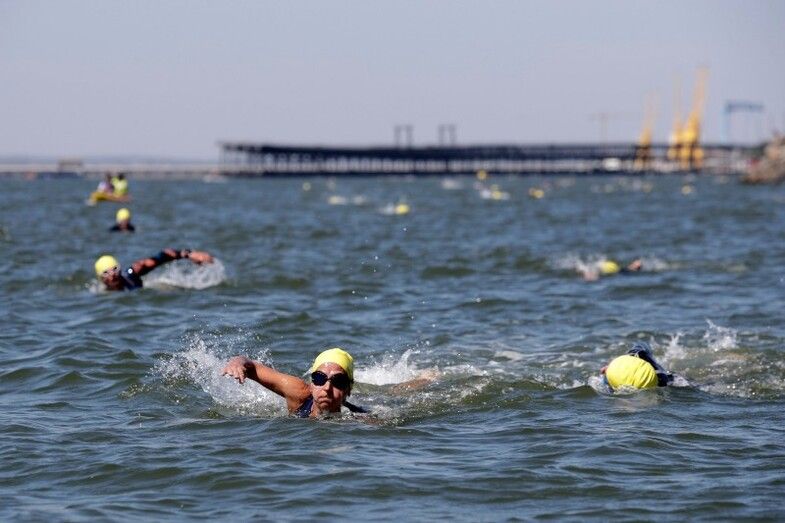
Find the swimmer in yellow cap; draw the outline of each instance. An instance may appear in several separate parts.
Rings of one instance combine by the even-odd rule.
[[[126,196],[128,193],[128,182],[125,177],[124,173],[119,173],[111,178],[111,183],[113,190],[114,194],[118,196]]]
[[[647,342],[636,342],[627,353],[614,359],[605,367],[601,368],[601,373],[604,377],[607,385],[613,391],[624,389],[646,389],[666,386],[674,380],[673,374],[669,373],[654,359],[651,348]]]
[[[597,266],[586,267],[578,270],[583,276],[585,281],[595,281],[601,276],[609,276],[617,274],[623,274],[636,273],[642,271],[642,260],[637,258],[623,267],[615,261],[611,260],[604,260]]]
[[[144,286],[141,277],[161,265],[180,259],[187,259],[197,264],[212,263],[214,258],[208,253],[203,251],[179,250],[168,248],[163,250],[153,257],[145,258],[135,261],[130,267],[123,269],[115,258],[109,255],[104,255],[97,259],[94,265],[96,275],[104,284],[107,290],[117,291],[138,289]]]
[[[298,377],[279,372],[257,361],[252,360],[244,356],[237,356],[228,361],[222,372],[243,384],[247,378],[257,382],[266,388],[285,398],[289,412],[299,417],[305,418],[340,412],[343,405],[354,413],[367,413],[365,409],[347,402],[354,382],[353,375],[354,368],[352,355],[339,348],[332,348],[322,352],[318,355],[309,369],[310,384]]]
[[[117,211],[116,217],[116,221],[115,225],[110,228],[110,232],[135,232],[135,226],[130,223],[131,213],[127,208],[122,208]]]

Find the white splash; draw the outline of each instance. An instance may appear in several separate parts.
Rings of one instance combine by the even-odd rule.
[[[243,413],[267,414],[274,413],[286,413],[285,402],[278,396],[255,382],[248,380],[243,384],[239,384],[236,380],[222,375],[222,370],[228,359],[214,352],[203,339],[195,337],[186,349],[173,355],[168,359],[159,361],[155,367],[156,372],[167,382],[184,380],[199,387],[217,403],[236,409]],[[267,356],[263,353],[253,357],[262,360]]]
[[[333,195],[329,196],[327,201],[329,205],[341,205],[339,206],[347,205],[349,201],[347,197],[339,195]]]
[[[94,279],[84,285],[89,293],[94,294],[101,294],[109,292],[104,284],[100,280]]]
[[[510,361],[518,361],[524,358],[524,355],[517,351],[511,350],[499,350],[494,354],[494,358],[507,360]],[[496,363],[492,361],[491,363]]]
[[[550,263],[555,269],[562,270],[567,270],[577,272],[587,279],[595,279],[598,277],[601,265],[608,259],[603,255],[593,255],[584,259],[575,254],[568,254],[560,258],[554,260]]]
[[[441,182],[441,187],[446,190],[458,190],[463,188],[463,184],[459,180],[452,178],[444,178]]]
[[[383,357],[381,362],[375,363],[368,367],[355,369],[355,381],[375,385],[388,385],[401,383],[412,380],[420,376],[421,372],[414,364],[409,361],[413,353],[413,349],[409,349],[399,356],[394,354],[388,354]]]
[[[665,355],[663,363],[667,364],[673,360],[684,359],[687,356],[685,348],[680,345],[680,340],[683,335],[682,331],[672,335],[665,349]]]
[[[719,326],[713,323],[710,319],[706,319],[709,326],[702,339],[707,342],[708,348],[716,352],[723,350],[733,349],[737,348],[737,333],[734,329]]]
[[[175,262],[156,269],[145,277],[144,282],[146,287],[162,289],[174,287],[189,289],[203,289],[215,286],[226,280],[225,268],[220,260],[215,259],[213,263],[199,265],[187,262]]]

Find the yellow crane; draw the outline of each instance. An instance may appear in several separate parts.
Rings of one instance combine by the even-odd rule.
[[[671,161],[676,161],[679,157],[680,145],[680,139],[682,132],[681,97],[681,83],[679,78],[677,77],[674,88],[674,119],[671,132],[668,139],[669,146],[667,152],[667,159]]]
[[[700,136],[706,85],[708,74],[708,69],[702,67],[698,72],[697,80],[694,91],[692,108],[688,116],[680,135],[679,164],[681,170],[701,169],[704,157],[704,152],[700,145]]]
[[[656,99],[654,94],[650,94],[646,99],[644,113],[644,123],[636,148],[636,153],[633,166],[635,170],[644,170],[650,167],[652,156],[652,152],[651,148],[653,135],[653,129],[656,116]]]

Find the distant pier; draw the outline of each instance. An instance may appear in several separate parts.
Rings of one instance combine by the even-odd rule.
[[[761,148],[748,145],[706,144],[701,146],[703,157],[701,168],[686,169],[667,158],[669,145],[655,143],[644,150],[634,143],[592,144],[473,145],[344,147],[286,145],[242,142],[220,142],[220,161],[191,163],[164,161],[127,162],[96,162],[68,159],[55,162],[0,164],[0,174],[26,178],[57,177],[99,177],[107,173],[123,173],[140,179],[182,179],[220,177],[347,176],[426,175],[472,175],[480,171],[496,174],[607,174],[697,172],[712,174],[741,174]]]
[[[646,150],[646,161],[641,165],[641,147],[630,143],[602,144],[483,145],[467,146],[426,146],[338,147],[277,145],[240,142],[222,142],[220,167],[222,174],[240,176],[279,175],[445,175],[473,174],[481,170],[491,173],[520,174],[551,174],[558,173],[579,174],[635,172],[678,172],[684,169],[667,158],[668,144],[650,145]],[[728,174],[741,172],[756,149],[747,145],[701,145],[705,157],[700,171]]]

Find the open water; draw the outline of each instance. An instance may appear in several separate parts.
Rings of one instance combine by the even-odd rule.
[[[0,181],[0,520],[308,520],[344,517],[360,520],[783,520],[785,516],[785,187],[744,187],[727,178],[649,177],[493,178],[480,185],[472,178],[234,180],[224,183],[131,181],[134,235],[109,234],[118,204],[83,205],[95,182],[82,180]],[[319,350],[341,345],[355,355],[357,381],[351,400],[372,409],[373,416],[304,420],[287,416],[282,400],[251,381],[242,386],[219,373],[229,356],[244,353],[292,374],[303,374]],[[126,264],[168,247],[208,250],[218,258],[216,265],[198,267],[181,260],[152,272],[139,292],[107,293],[95,283],[92,265],[97,256],[111,252]],[[681,377],[674,388],[610,395],[598,377],[598,369],[639,339],[650,342],[658,359]],[[644,272],[585,281],[579,274],[607,258],[625,262],[642,256]],[[424,374],[436,380],[420,390],[395,386]]]

